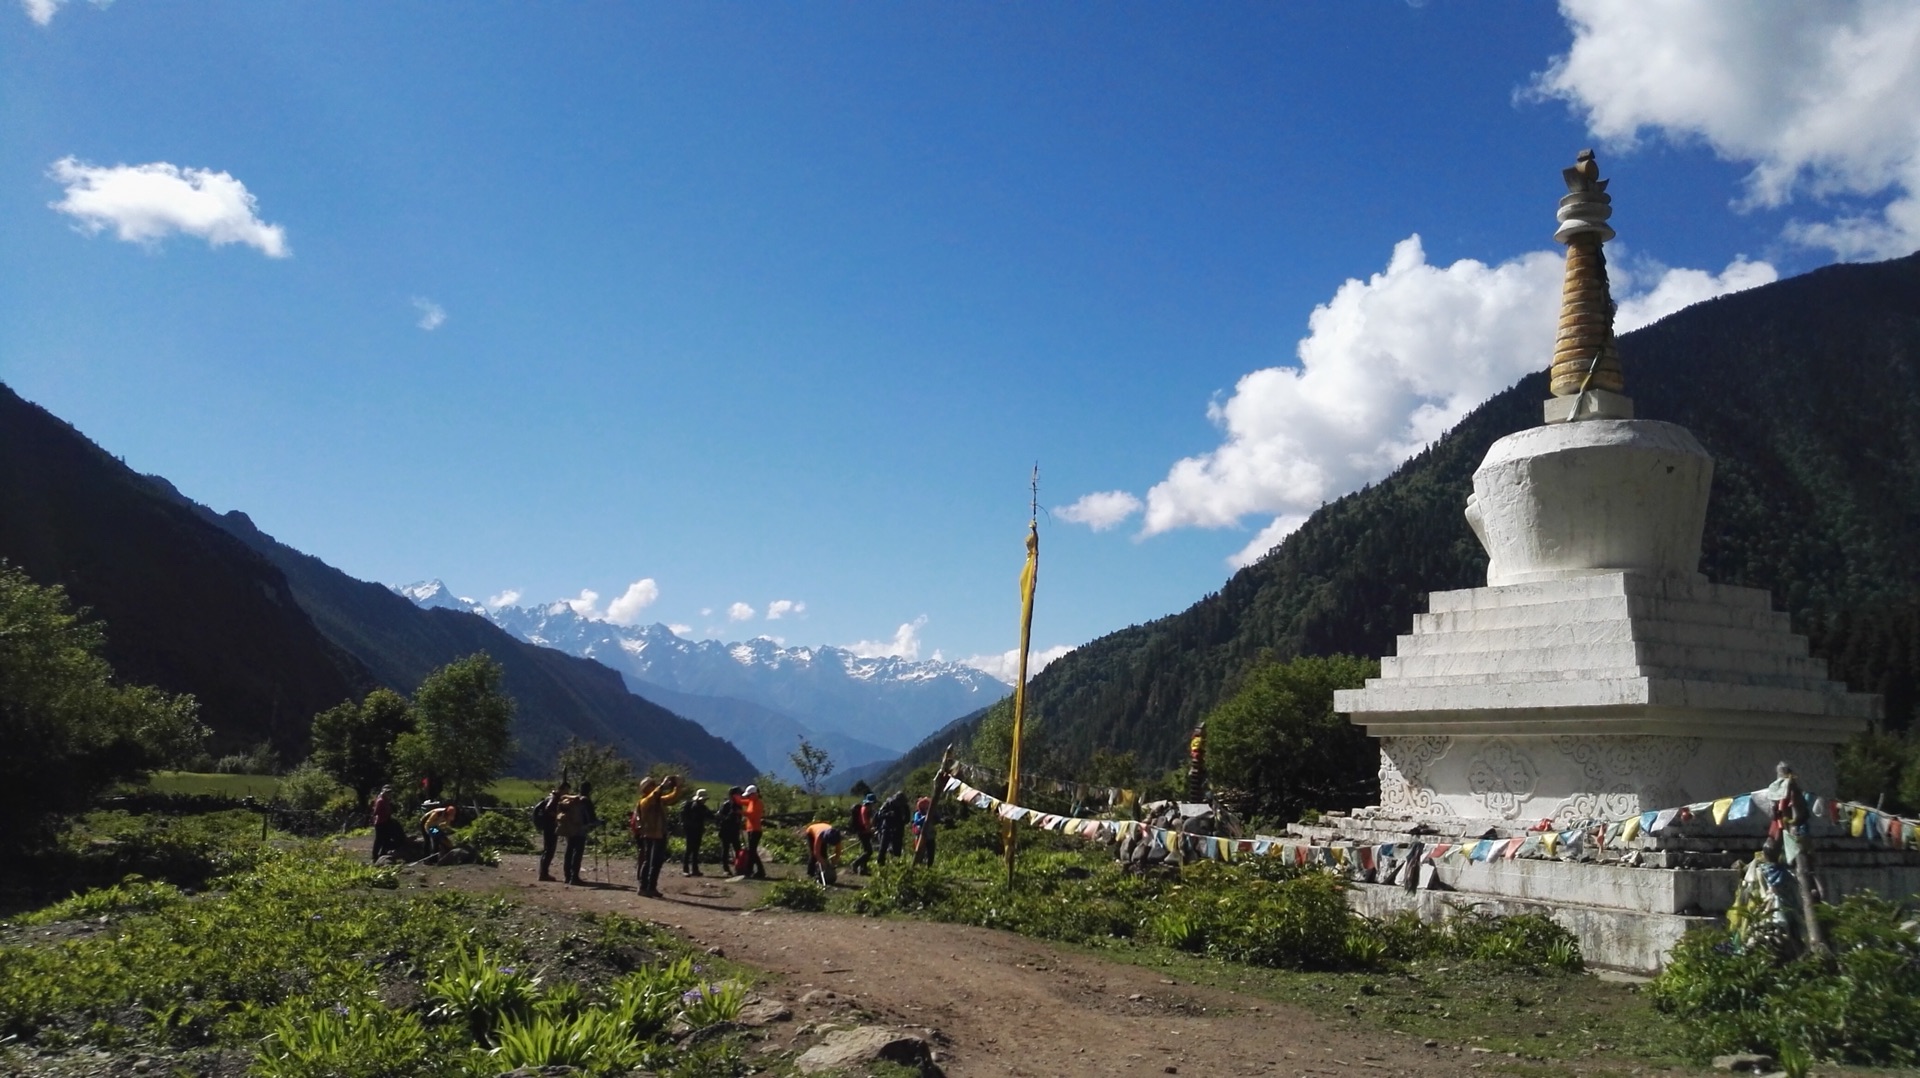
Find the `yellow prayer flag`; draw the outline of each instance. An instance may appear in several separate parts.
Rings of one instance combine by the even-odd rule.
[[[1639,816],[1629,818],[1625,823],[1620,834],[1620,841],[1631,841],[1637,837],[1641,828],[1641,822]]]
[[[1731,808],[1734,798],[1726,797],[1713,802],[1711,808],[1712,818],[1716,826],[1723,825]]]
[[[1850,829],[1852,837],[1861,837],[1864,833],[1868,813],[1865,807],[1857,807],[1853,810]]]
[[[1559,834],[1549,831],[1541,835],[1541,844],[1548,857],[1555,856],[1559,842]]]

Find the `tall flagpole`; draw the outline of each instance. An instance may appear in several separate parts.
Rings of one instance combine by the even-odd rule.
[[[1019,804],[1019,773],[1032,616],[1037,575],[1038,548],[1037,525],[1037,498],[1038,466],[1036,462],[1030,483],[1030,516],[1029,531],[1026,541],[1026,561],[1021,577],[1022,611],[1018,668],[1014,694],[1010,757],[1006,803]],[[1002,824],[1009,887],[1013,886],[1015,869],[1016,831],[1011,820]]]

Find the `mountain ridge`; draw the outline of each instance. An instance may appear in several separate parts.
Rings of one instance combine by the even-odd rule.
[[[1764,588],[1829,664],[1834,678],[1885,697],[1888,729],[1911,724],[1920,658],[1920,562],[1910,552],[1920,529],[1920,254],[1879,263],[1838,265],[1695,305],[1619,338],[1628,386],[1639,416],[1688,426],[1717,461],[1700,570],[1716,582]],[[1095,750],[1134,751],[1149,770],[1177,763],[1183,735],[1260,662],[1302,655],[1388,655],[1432,591],[1483,585],[1487,559],[1462,515],[1473,472],[1493,441],[1539,422],[1547,390],[1544,368],[1498,394],[1386,478],[1325,505],[1280,544],[1184,610],[1107,634],[1048,666],[1031,681],[1027,695],[1035,752],[1054,755],[1060,767],[1083,767]],[[939,754],[931,739],[907,753],[888,775],[897,776]],[[978,720],[953,735],[969,737]]]

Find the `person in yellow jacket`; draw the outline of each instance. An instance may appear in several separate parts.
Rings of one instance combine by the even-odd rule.
[[[659,780],[650,777],[641,781],[638,798],[629,820],[637,848],[636,862],[637,890],[642,896],[661,897],[657,885],[668,847],[668,831],[667,808],[678,800],[681,794],[681,780],[676,774]]]

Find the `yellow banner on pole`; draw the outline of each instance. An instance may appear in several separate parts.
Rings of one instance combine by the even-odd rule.
[[[1026,560],[1020,579],[1022,607],[1019,656],[1014,694],[1010,755],[1006,802],[1019,804],[1019,773],[1024,715],[1025,690],[1031,634],[1031,625],[1037,576],[1038,545],[1037,516],[1030,521],[1026,545]],[[1009,821],[1003,828],[1009,887],[1014,879],[1016,832]]]

